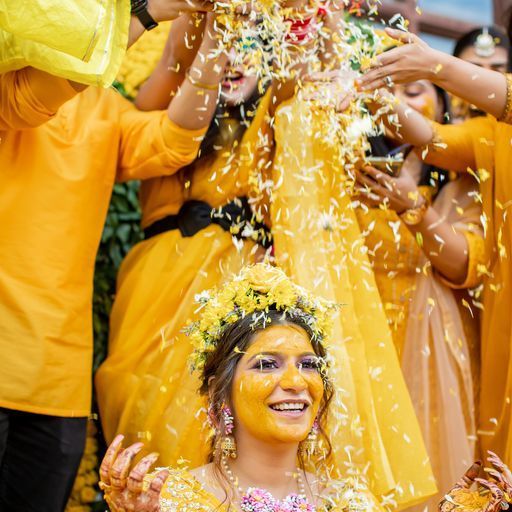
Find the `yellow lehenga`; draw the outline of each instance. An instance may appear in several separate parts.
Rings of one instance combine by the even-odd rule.
[[[408,387],[420,424],[440,492],[447,491],[475,459],[476,423],[476,409],[479,337],[476,307],[470,312],[463,304],[470,307],[471,299],[462,291],[479,283],[477,267],[484,262],[484,240],[480,223],[481,207],[474,199],[477,189],[477,182],[471,176],[463,176],[445,185],[434,201],[433,206],[443,219],[450,221],[454,228],[465,234],[469,248],[467,277],[461,285],[453,285],[433,270],[416,240],[392,210],[358,208],[356,212],[359,223],[364,234],[377,285],[380,293]],[[437,510],[441,495],[429,499],[429,510]],[[424,511],[426,504],[421,504],[418,508]]]

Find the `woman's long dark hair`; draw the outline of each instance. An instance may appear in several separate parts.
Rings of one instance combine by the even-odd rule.
[[[317,356],[325,361],[326,357],[325,348],[321,341],[315,336],[310,327],[303,318],[280,311],[271,310],[266,313],[264,317],[257,320],[251,314],[239,320],[228,327],[223,333],[215,350],[207,356],[201,378],[200,392],[209,398],[210,412],[216,425],[218,425],[219,431],[212,441],[210,460],[214,465],[216,473],[221,483],[224,481],[224,490],[228,499],[229,484],[222,470],[219,444],[221,437],[225,435],[221,411],[223,403],[231,404],[232,388],[236,368],[240,360],[254,339],[255,334],[271,326],[280,325],[292,325],[303,329],[310,338],[313,350]],[[323,447],[322,460],[328,460],[332,451],[331,443],[325,431],[329,405],[333,399],[334,391],[333,386],[325,372],[321,372],[324,385],[324,391],[317,418],[319,425],[319,441]],[[299,465],[305,471],[305,462],[299,453]]]

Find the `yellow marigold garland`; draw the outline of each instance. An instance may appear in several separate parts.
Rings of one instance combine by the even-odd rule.
[[[200,319],[194,322],[190,321],[185,329],[194,347],[191,366],[196,370],[201,371],[209,353],[215,350],[225,328],[241,319],[252,315],[255,323],[263,320],[263,324],[270,321],[265,314],[270,310],[277,310],[299,318],[307,323],[316,339],[326,346],[331,333],[331,319],[338,306],[332,302],[316,296],[297,285],[280,269],[265,263],[261,263],[244,267],[240,273],[219,289],[214,288],[196,295],[195,300],[199,305]]]

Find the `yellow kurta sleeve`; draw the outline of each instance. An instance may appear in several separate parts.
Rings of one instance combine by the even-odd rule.
[[[82,0],[78,2],[71,2],[64,0],[39,0],[31,2],[20,2],[16,0],[0,0],[0,74],[30,66],[60,77],[86,84],[106,87],[112,83],[118,72],[127,46],[130,17],[130,2],[126,0]]]
[[[160,176],[171,175],[195,160],[203,137],[206,132],[207,128],[196,130],[187,130],[170,121],[166,112],[140,112],[126,100],[119,96],[118,101],[124,102],[124,108],[120,118],[121,130],[121,139],[120,162],[117,177],[118,181],[139,180],[144,180]]]
[[[426,147],[420,149],[420,155],[425,162],[447,170],[458,172],[466,172],[468,168],[475,170],[476,166],[476,161],[475,144],[486,144],[485,136],[488,133],[489,125],[492,121],[486,117],[480,117],[468,120],[464,123],[457,125],[442,125],[438,123],[431,123],[434,130],[434,137],[431,143]],[[487,141],[490,145],[493,141]]]
[[[71,86],[67,80],[51,76],[44,72],[31,68],[27,68],[7,73],[0,75],[0,130],[14,130],[35,127],[43,124],[54,116],[61,105],[76,95],[76,91]]]
[[[462,231],[467,241],[468,247],[468,261],[466,277],[463,283],[454,283],[445,277],[439,274],[440,279],[449,287],[453,289],[464,289],[473,288],[480,284],[483,276],[479,270],[486,262],[485,253],[485,241],[481,235],[468,231]]]

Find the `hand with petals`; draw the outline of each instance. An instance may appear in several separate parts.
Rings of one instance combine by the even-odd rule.
[[[408,83],[424,79],[432,81],[438,70],[438,66],[442,59],[442,55],[420,39],[417,35],[399,30],[387,28],[385,33],[402,45],[380,54],[370,68],[357,82],[362,90],[376,90],[380,88],[390,87],[394,84]]]
[[[136,443],[123,450],[122,446],[123,436],[119,434],[109,447],[100,466],[100,487],[104,492],[106,501],[110,508],[111,512],[156,512],[160,511],[159,502],[160,492],[169,474],[169,470],[165,469],[153,474],[147,489],[143,482],[152,465],[157,461],[158,454],[152,453],[141,459],[136,465],[132,467],[133,458],[143,449],[143,443]]]

